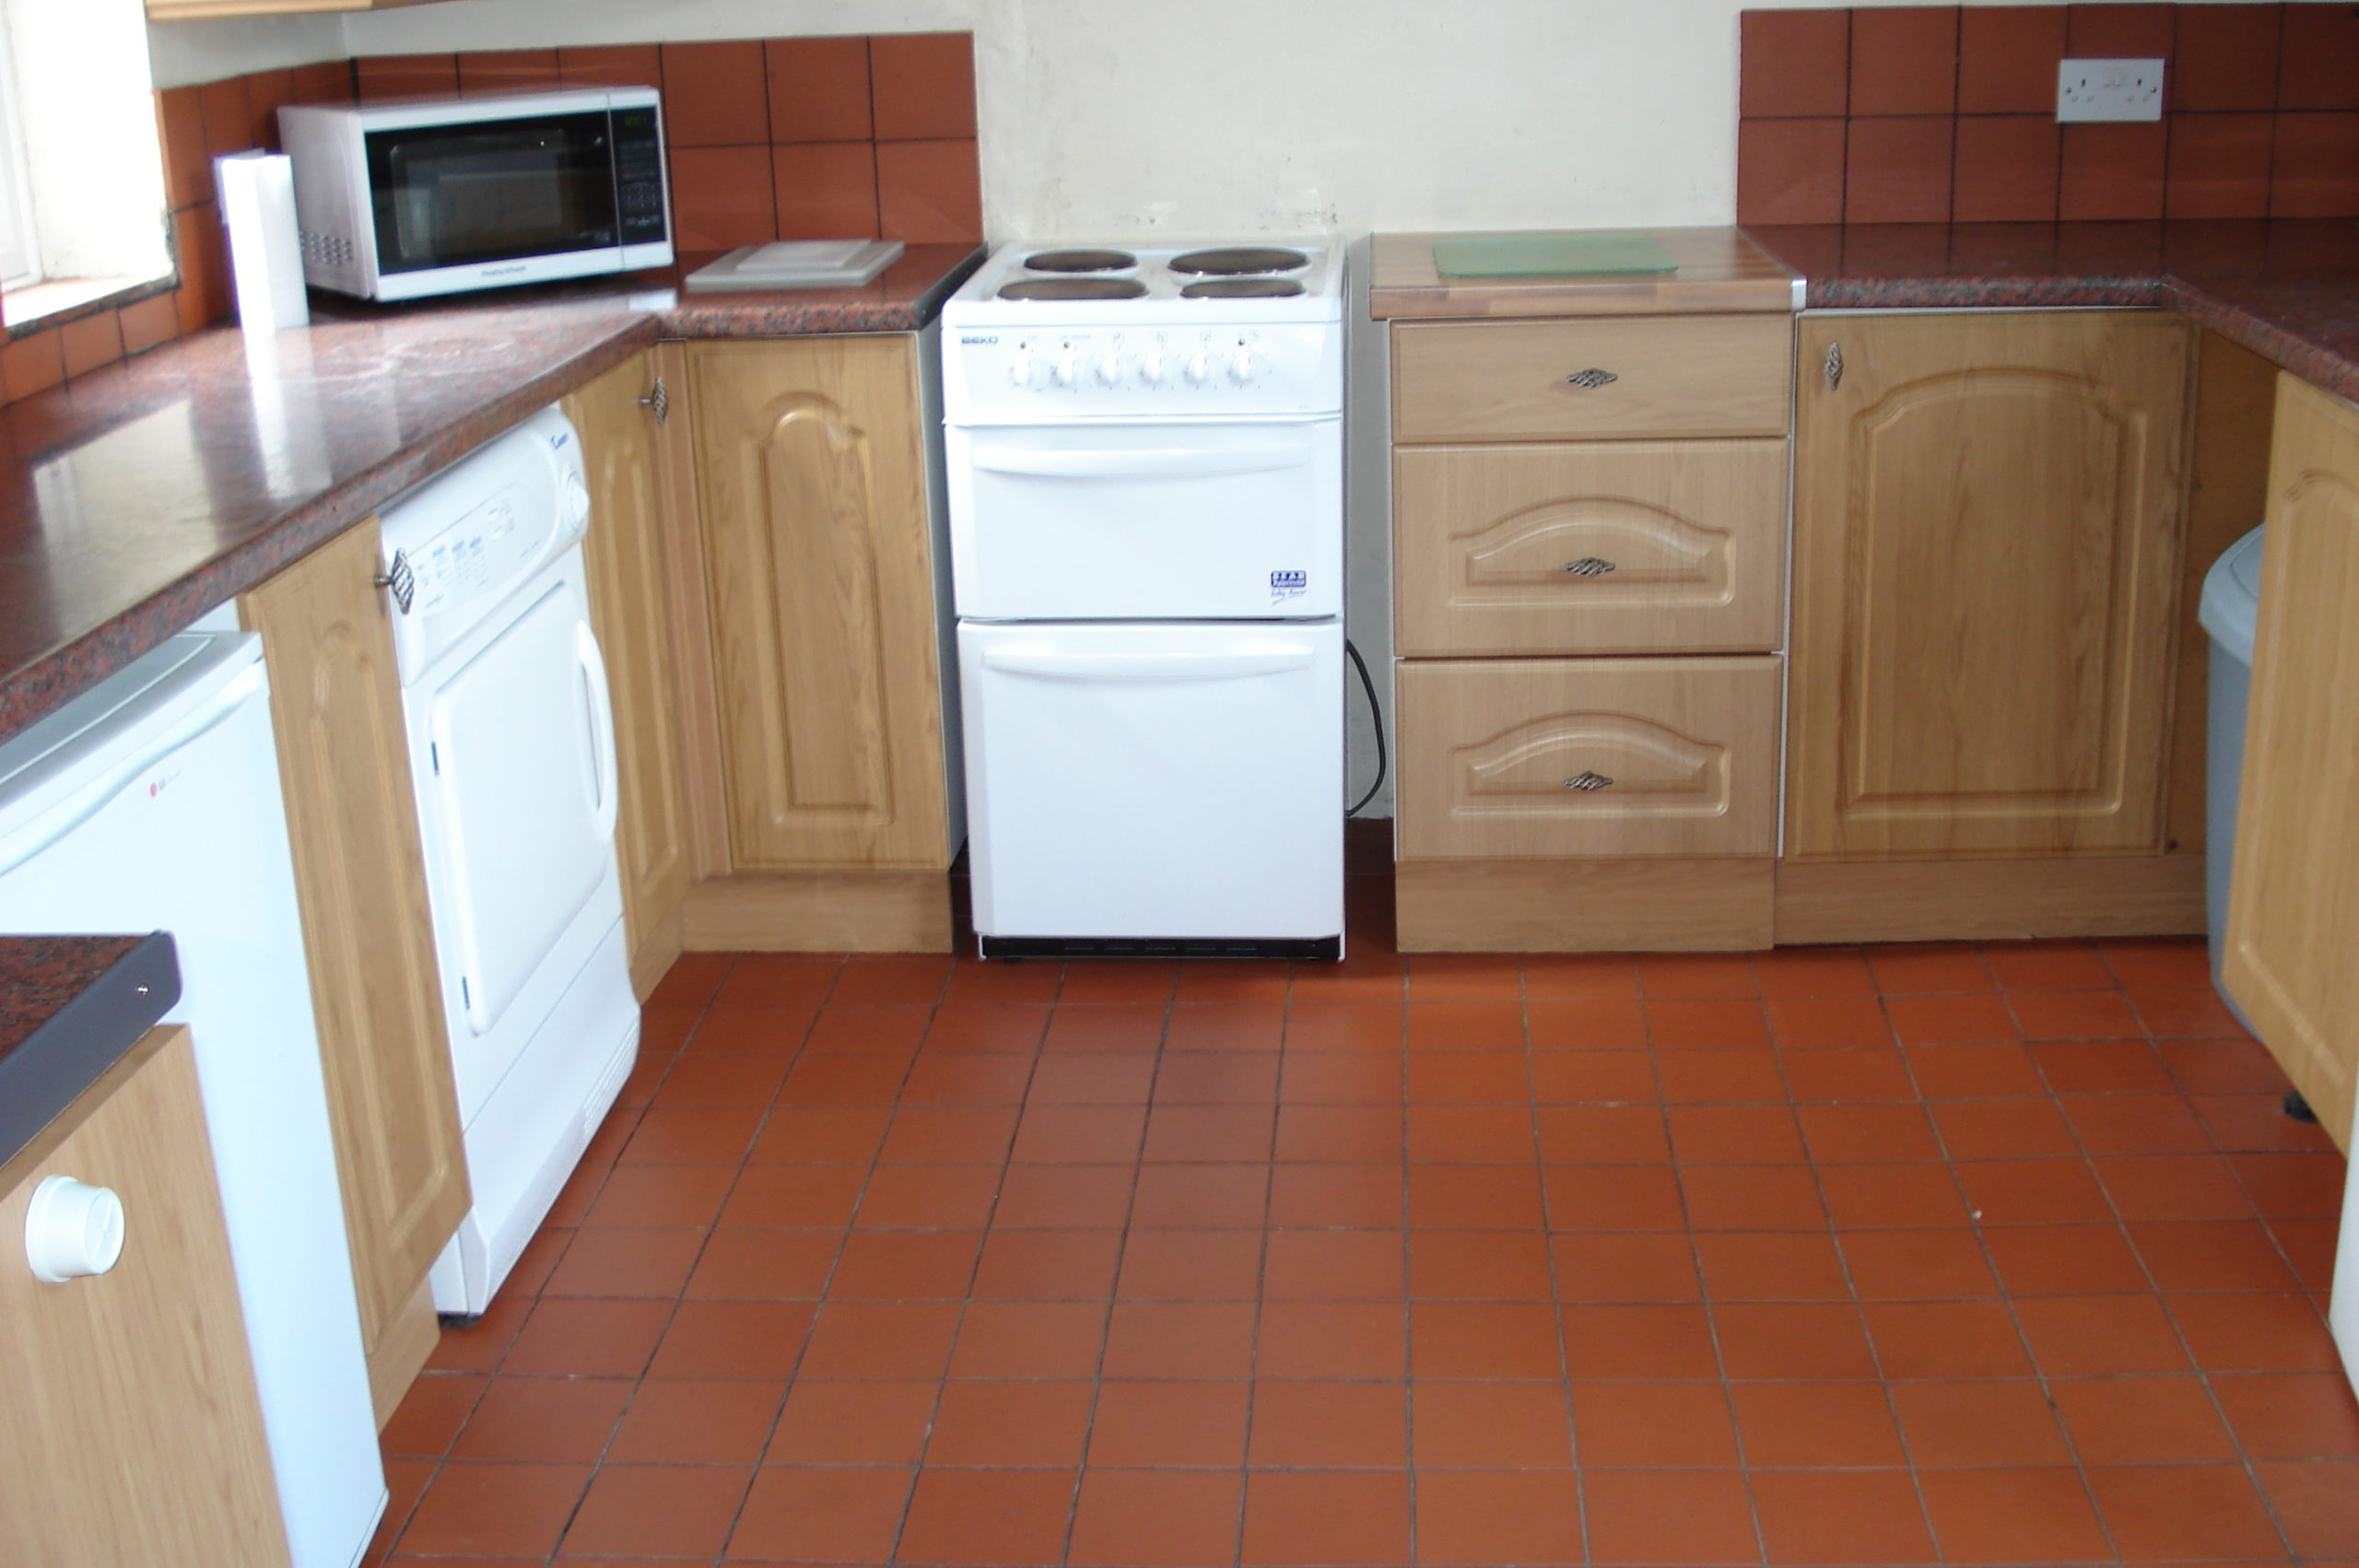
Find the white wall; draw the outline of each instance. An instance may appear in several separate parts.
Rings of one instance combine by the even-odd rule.
[[[253,72],[341,58],[349,53],[341,17],[297,15],[281,17],[148,24],[148,50],[156,88],[167,88],[203,83]]]

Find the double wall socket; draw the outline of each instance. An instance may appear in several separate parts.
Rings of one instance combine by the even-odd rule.
[[[2161,120],[2165,61],[2161,59],[2063,59],[2060,64],[2056,119],[2060,123],[2117,122],[2154,122]]]

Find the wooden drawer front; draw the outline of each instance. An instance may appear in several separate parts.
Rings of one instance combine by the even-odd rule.
[[[1789,450],[1781,439],[1402,449],[1395,458],[1396,649],[1403,655],[1767,651],[1778,643]]]
[[[1778,315],[1544,322],[1415,323],[1396,326],[1393,338],[1394,439],[1402,443],[1626,437],[1784,435],[1789,427],[1793,322]]]
[[[1763,656],[1701,659],[1405,661],[1399,668],[1400,839],[1402,859],[1671,855],[1690,857],[1769,855],[1776,849],[1779,660]]]

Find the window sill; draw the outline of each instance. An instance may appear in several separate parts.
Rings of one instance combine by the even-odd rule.
[[[123,276],[51,280],[0,295],[0,323],[8,341],[170,290],[178,281],[176,273],[151,277]]]

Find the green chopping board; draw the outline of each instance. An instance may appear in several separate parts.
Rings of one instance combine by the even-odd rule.
[[[1678,269],[1667,250],[1651,236],[1628,230],[1455,236],[1437,238],[1432,244],[1437,271],[1443,277],[1559,276],[1614,274],[1668,274]]]

